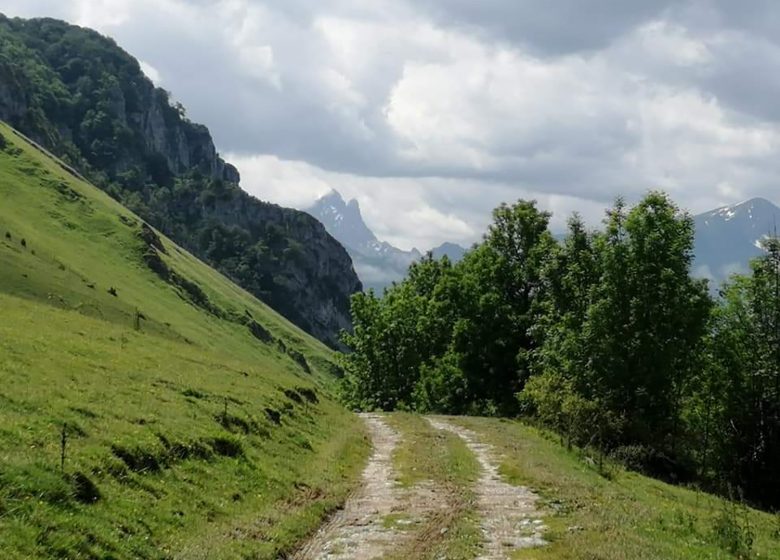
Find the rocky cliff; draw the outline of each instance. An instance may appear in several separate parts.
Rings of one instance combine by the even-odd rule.
[[[346,251],[316,220],[304,213],[261,202],[239,189],[239,172],[219,156],[207,127],[189,121],[181,104],[172,104],[168,94],[145,77],[137,61],[108,38],[93,31],[50,19],[8,19],[0,14],[0,117],[63,159],[151,223],[312,334],[334,346],[340,329],[349,327],[349,297],[362,288]]]

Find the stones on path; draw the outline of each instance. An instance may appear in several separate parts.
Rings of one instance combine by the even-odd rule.
[[[315,535],[311,540],[291,557],[295,560],[376,560],[409,544],[419,531],[414,530],[448,507],[445,494],[428,481],[403,489],[397,482],[392,459],[401,437],[380,414],[360,414],[366,423],[373,443],[373,452],[363,473],[361,486]],[[481,442],[473,431],[439,418],[427,418],[434,428],[451,432],[460,437],[480,463],[481,473],[475,488],[484,542],[483,549],[477,560],[506,560],[513,550],[546,545],[543,535],[546,528],[537,508],[538,496],[527,488],[510,485],[502,480],[492,448]],[[436,530],[446,533],[447,527]]]
[[[385,554],[396,549],[414,535],[414,528],[423,522],[425,518],[437,509],[446,506],[438,494],[429,484],[423,483],[407,489],[398,485],[392,462],[393,454],[400,440],[400,435],[390,427],[382,416],[374,414],[360,414],[361,418],[366,422],[373,444],[373,452],[363,473],[361,486],[354,495],[347,500],[343,509],[337,511],[306,545],[293,556],[293,560],[369,560],[381,558]]]
[[[342,560],[362,558],[368,560],[380,557],[394,542],[397,533],[383,523],[384,518],[400,510],[401,501],[400,490],[395,483],[392,464],[392,455],[400,439],[399,434],[394,430],[378,415],[365,414],[361,416],[366,423],[373,443],[373,452],[363,473],[361,487],[345,504],[344,508],[336,512],[331,518],[303,548],[292,557],[296,560]]]
[[[476,493],[478,497],[478,509],[481,519],[481,528],[485,541],[483,551],[477,560],[505,560],[513,550],[546,545],[542,535],[546,528],[540,517],[540,511],[535,507],[539,497],[526,487],[513,486],[503,481],[498,471],[498,463],[490,446],[480,442],[478,436],[472,431],[442,419],[428,418],[434,428],[451,432],[459,436],[476,457],[481,465],[481,474],[476,486]]]

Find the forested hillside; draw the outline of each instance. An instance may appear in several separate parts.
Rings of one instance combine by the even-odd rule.
[[[181,104],[172,103],[168,93],[156,87],[144,76],[137,61],[110,40],[93,31],[50,19],[8,19],[0,14],[0,117],[57,155],[111,195],[192,252],[227,275],[307,331],[330,344],[336,344],[338,331],[349,326],[349,296],[361,287],[346,251],[308,214],[257,201],[239,188],[239,171],[218,156],[207,127],[189,121]]]
[[[499,207],[485,239],[458,264],[430,258],[412,266],[406,279],[378,298],[372,293],[355,295],[352,304],[355,332],[343,339],[352,352],[341,356],[347,374],[342,387],[349,404],[366,409],[409,409],[458,414],[524,415],[558,431],[569,445],[591,446],[639,470],[674,481],[696,482],[706,488],[768,508],[780,507],[780,330],[780,241],[766,239],[767,254],[752,263],[752,275],[733,278],[714,301],[705,281],[691,278],[694,221],[662,193],[652,192],[632,209],[619,200],[606,214],[602,231],[589,231],[577,216],[570,218],[568,235],[558,243],[548,231],[550,214],[525,201]]]

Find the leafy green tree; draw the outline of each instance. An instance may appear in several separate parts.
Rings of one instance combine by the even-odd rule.
[[[711,305],[705,283],[690,278],[694,223],[662,193],[651,192],[629,212],[620,198],[607,214],[604,232],[590,235],[576,216],[570,220],[568,237],[545,263],[538,318],[533,331],[539,346],[532,355],[534,376],[519,399],[522,408],[568,436],[568,440],[581,444],[595,443],[606,448],[628,445],[647,446],[649,457],[665,455],[676,458],[678,439],[682,433],[683,405],[697,370]]]
[[[693,220],[686,214],[682,214],[664,193],[652,192],[627,214],[621,200],[608,215],[605,235],[599,237],[596,246],[600,256],[601,278],[595,289],[584,330],[590,366],[588,385],[594,393],[588,397],[598,397],[625,422],[624,432],[616,435],[618,443],[644,443],[660,450],[674,448],[679,429],[680,408],[686,385],[693,373],[711,306],[705,282],[690,277],[693,239]]]
[[[352,405],[387,409],[401,405],[442,412],[510,413],[517,409],[516,395],[529,375],[528,356],[534,345],[530,332],[535,320],[535,302],[540,290],[542,264],[555,244],[547,229],[549,214],[538,210],[534,202],[521,201],[511,206],[503,205],[494,211],[494,222],[481,245],[469,252],[462,262],[454,266],[445,258],[438,261],[429,256],[412,266],[406,279],[387,290],[381,300],[373,295],[356,296],[353,305],[354,333],[345,335],[344,341],[352,353],[344,356],[345,394]]]
[[[470,252],[461,263],[462,313],[453,330],[453,349],[460,358],[460,365],[467,379],[469,396],[475,412],[510,414],[517,411],[516,393],[520,391],[530,374],[529,356],[535,345],[531,332],[537,318],[535,302],[540,293],[542,267],[555,243],[548,229],[550,214],[539,210],[535,201],[521,201],[511,206],[503,204],[493,212],[493,221],[482,244]]]
[[[587,386],[589,362],[584,329],[593,293],[600,276],[600,264],[594,244],[595,234],[588,232],[579,216],[575,214],[568,222],[568,233],[561,245],[555,247],[546,261],[542,273],[542,290],[537,306],[538,319],[532,332],[538,346],[533,355],[532,366],[533,375],[520,397],[521,408],[525,413],[536,415],[546,424],[566,435],[569,444],[587,442],[592,435],[587,431],[595,425],[593,410],[596,401],[588,401],[584,395],[592,396]]]
[[[765,242],[767,255],[753,261],[751,277],[735,277],[724,289],[722,300],[714,316],[710,347],[711,363],[701,387],[698,429],[705,435],[701,461],[714,479],[740,488],[747,498],[758,504],[777,506],[780,502],[778,475],[780,471],[780,240],[770,239]]]

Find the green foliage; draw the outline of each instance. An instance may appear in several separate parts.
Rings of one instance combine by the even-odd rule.
[[[780,488],[777,483],[777,474],[780,470],[780,240],[770,238],[766,243],[767,255],[752,262],[752,276],[735,278],[724,288],[722,302],[714,315],[709,339],[708,366],[699,377],[696,396],[692,399],[690,419],[693,427],[705,435],[698,444],[703,471],[721,491],[723,483],[739,487],[747,498],[768,506],[780,504]]]
[[[355,295],[352,304],[354,332],[345,334],[342,340],[351,351],[341,357],[345,373],[343,390],[347,403],[358,408],[389,410],[403,408],[452,413],[510,413],[518,408],[514,393],[521,389],[529,374],[528,358],[535,344],[529,332],[535,320],[535,301],[540,288],[542,262],[554,243],[546,227],[550,216],[538,210],[533,202],[521,201],[512,206],[503,205],[494,212],[494,222],[483,243],[454,266],[445,258],[437,261],[430,256],[412,265],[404,281],[387,289],[381,299],[372,293]]]
[[[729,485],[741,488],[747,500],[770,507],[780,504],[777,481],[780,455],[780,241],[767,241],[768,255],[754,263],[752,278],[735,279],[715,306],[704,282],[690,277],[694,221],[661,192],[650,192],[631,210],[619,199],[607,213],[602,232],[589,232],[576,214],[569,220],[567,237],[555,244],[547,230],[549,216],[527,201],[498,208],[486,237],[456,265],[429,258],[411,267],[407,279],[388,289],[381,299],[370,293],[353,299],[354,332],[343,339],[352,352],[342,357],[346,374],[342,384],[347,401],[356,408],[405,409],[462,414],[504,415],[523,414],[559,432],[569,445],[596,449],[600,460],[608,455],[637,470],[675,481],[697,481],[724,493]]]
[[[754,530],[750,523],[750,515],[745,507],[733,502],[723,502],[720,512],[713,521],[712,532],[714,541],[723,549],[740,558],[748,558],[751,554],[755,538]]]
[[[704,284],[689,278],[693,237],[692,219],[678,210],[662,193],[651,193],[628,213],[620,200],[608,213],[603,234],[586,234],[579,219],[570,220],[569,235],[545,268],[544,318],[536,327],[536,335],[543,341],[535,357],[535,370],[541,378],[523,398],[545,423],[565,433],[579,445],[595,440],[608,447],[638,443],[655,449],[655,453],[673,453],[681,428],[682,395],[695,370],[711,304]],[[590,408],[605,413],[600,419],[586,411]],[[576,427],[578,434],[568,433]]]

